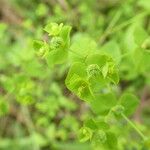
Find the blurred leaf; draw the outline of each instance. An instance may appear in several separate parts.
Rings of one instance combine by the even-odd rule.
[[[96,42],[87,35],[85,34],[76,34],[72,39],[72,43],[70,49],[69,57],[71,62],[84,62],[85,58],[89,55],[95,53],[97,48]]]
[[[9,111],[9,106],[8,102],[1,97],[0,98],[0,117],[6,115]]]
[[[134,95],[130,93],[124,93],[121,97],[119,101],[119,105],[120,104],[125,108],[124,112],[127,116],[132,115],[135,111],[139,103],[139,102],[138,98]]]
[[[134,32],[134,38],[137,45],[138,43],[138,46],[142,47],[141,46],[148,36],[147,32],[145,31],[143,27],[139,26],[136,26]]]
[[[92,134],[93,134],[91,129],[86,127],[82,127],[79,132],[79,138],[80,142],[85,142],[91,139],[92,138]]]
[[[55,36],[59,35],[63,27],[63,26],[62,22],[59,26],[57,23],[49,23],[49,24],[45,26],[44,30],[49,33],[49,36]]]
[[[112,107],[116,105],[117,101],[117,100],[114,94],[112,93],[107,93],[105,94],[99,94],[95,95],[95,97],[90,103],[90,105],[92,109],[96,114],[101,115],[107,115],[107,114]]]
[[[116,63],[119,63],[121,59],[121,52],[119,48],[119,44],[115,41],[113,41],[113,40],[108,42],[102,47],[101,47],[100,51],[104,53],[105,54],[109,55],[114,59]]]
[[[106,132],[106,136],[107,140],[105,144],[105,147],[107,147],[107,149],[116,150],[117,148],[117,138],[114,133],[110,132]]]

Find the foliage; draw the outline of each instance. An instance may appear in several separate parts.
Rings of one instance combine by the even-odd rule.
[[[125,1],[117,0],[105,2],[104,0],[74,0],[70,1],[66,0],[61,1],[23,0],[12,0],[8,3],[21,17],[21,21],[18,26],[16,22],[7,22],[7,17],[0,25],[0,108],[0,149],[4,150],[13,149],[23,150],[25,149],[34,150],[65,149],[74,150],[78,149],[85,150],[126,150],[124,149],[147,150],[150,148],[149,131],[150,122],[149,117],[149,98],[150,70],[150,44],[149,5],[148,0],[129,0]],[[144,119],[140,122],[137,121],[137,117]]]

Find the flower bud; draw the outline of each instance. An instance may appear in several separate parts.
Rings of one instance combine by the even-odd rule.
[[[112,108],[112,112],[116,115],[121,115],[124,111],[124,107],[121,105],[116,105],[116,106]]]
[[[96,64],[92,64],[88,66],[87,69],[87,73],[89,77],[94,76],[95,77],[99,75],[100,73],[100,67]]]
[[[52,50],[55,50],[63,46],[64,43],[62,38],[60,37],[56,37],[52,38],[52,39],[50,43],[50,46]]]
[[[95,145],[100,144],[102,144],[106,142],[107,138],[106,133],[102,130],[100,130],[94,134],[93,139],[92,139]]]

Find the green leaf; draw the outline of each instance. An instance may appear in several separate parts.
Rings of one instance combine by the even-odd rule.
[[[141,47],[146,50],[148,50],[149,53],[150,50],[150,36],[143,42]]]
[[[86,69],[88,78],[91,79],[91,78],[96,79],[98,79],[100,77],[101,79],[102,76],[100,67],[96,64],[91,64],[89,65],[88,65]]]
[[[5,101],[1,96],[0,101],[0,117],[3,116],[8,113],[9,109],[9,105],[7,101],[6,103],[6,99]]]
[[[117,148],[118,143],[117,145],[118,141],[117,143],[117,138],[114,133],[110,132],[106,132],[106,137],[107,139],[104,145],[105,145],[105,147],[109,150],[109,149],[112,150],[116,150]]]
[[[48,24],[45,28],[45,29],[49,34],[53,36],[50,42],[49,50],[46,54],[46,59],[47,63],[50,67],[56,64],[60,64],[66,61],[68,57],[68,49],[70,45],[70,35],[71,27],[69,26],[64,26],[61,24],[59,25],[55,23],[50,23],[52,24]]]
[[[107,141],[106,132],[103,131],[103,130],[99,130],[95,132],[92,138],[92,144],[93,142],[94,146],[98,146],[98,147],[103,144]]]
[[[92,131],[91,129],[86,127],[82,127],[79,132],[79,138],[80,142],[85,142],[91,139],[92,137],[93,132]]]
[[[63,27],[63,26],[62,22],[59,26],[57,23],[49,23],[49,24],[45,26],[44,30],[49,33],[49,36],[55,36],[59,35]]]
[[[34,49],[37,51],[38,50],[43,46],[44,42],[39,40],[34,40],[33,45]]]
[[[33,44],[33,46],[36,52],[37,56],[44,58],[48,53],[49,51],[49,47],[47,43],[39,40],[35,40]]]
[[[148,34],[147,33],[142,26],[137,25],[134,30],[134,38],[137,45],[141,47],[144,41],[148,38]]]
[[[115,69],[111,74],[110,73],[108,78],[115,84],[118,84],[119,82],[119,74],[117,69]]]
[[[85,62],[87,65],[96,64],[101,68],[105,65],[107,64],[105,63],[112,61],[112,58],[106,55],[98,54],[91,54],[93,55],[89,55],[86,59]]]
[[[48,12],[48,8],[47,5],[43,4],[45,3],[40,3],[37,7],[36,12],[37,16],[41,17],[45,16]]]
[[[84,126],[85,126],[93,130],[96,130],[97,128],[96,122],[92,119],[89,119],[84,122]]]
[[[47,64],[51,67],[55,65],[56,64],[60,64],[66,61],[68,56],[67,50],[66,52],[64,49],[60,48],[58,49],[51,50],[48,54],[47,52],[47,54],[45,58],[46,58],[46,60]]]
[[[119,47],[119,45],[116,41],[112,40],[108,42],[102,47],[101,47],[100,51],[103,52],[103,53],[108,55],[112,57],[115,61],[115,62],[119,63],[121,59],[121,53]]]
[[[76,74],[74,74],[67,82],[66,80],[66,85],[68,89],[74,93],[81,99],[87,101],[91,101],[93,99],[93,95],[90,89],[89,83],[78,75]]]
[[[109,69],[108,63],[106,63],[102,68],[102,74],[105,79],[108,73]]]
[[[1,39],[5,36],[6,30],[8,27],[8,25],[6,23],[2,22],[0,24],[0,39]]]
[[[122,113],[123,115],[124,111],[124,107],[121,105],[117,105],[115,106],[111,109],[111,113],[113,113],[116,117],[120,117]]]
[[[122,47],[124,51],[123,50],[124,53],[123,54],[129,53],[134,51],[137,46],[136,42],[135,44],[134,36],[134,32],[135,26],[134,25],[130,25],[124,33],[122,37],[123,38],[122,41],[121,45],[122,43]],[[128,58],[128,55],[127,56]]]
[[[60,34],[60,36],[63,40],[65,49],[68,50],[68,49],[70,45],[70,38],[71,26],[64,26],[61,31]]]
[[[34,103],[35,101],[35,100],[32,95],[28,94],[24,95],[18,95],[17,98],[16,98],[19,103],[23,105],[30,105]]]
[[[144,142],[143,140],[143,144],[146,150],[147,149],[150,147],[150,137],[148,137]]]
[[[148,11],[150,11],[150,4],[149,0],[138,0],[138,5],[142,7]]]
[[[84,63],[74,63],[70,68],[70,69],[66,78],[65,83],[68,89],[70,90],[83,100],[85,100],[90,101],[88,100],[92,99],[93,95],[91,91],[90,86],[87,80],[86,81],[87,76],[86,67]]]
[[[93,41],[93,40],[89,35],[83,34],[76,34],[72,39],[72,43],[70,49],[69,57],[71,62],[84,62],[85,58],[89,55],[95,53],[97,50],[97,45],[95,41]]]
[[[100,54],[92,54],[94,55],[90,55],[86,58],[85,62],[87,65],[89,69],[89,67],[92,68],[89,70],[94,70],[95,73],[96,71],[98,72],[93,74],[98,74],[99,78],[100,79],[96,78],[97,83],[99,79],[100,83],[101,81],[101,85],[103,83],[102,80],[106,81],[105,82],[105,83],[109,83],[110,81],[116,84],[120,81],[119,80],[118,70],[115,65],[115,63],[112,58],[106,55]],[[92,67],[89,66],[94,66]]]
[[[138,98],[134,95],[130,93],[124,93],[121,97],[119,101],[119,104],[123,106],[124,108],[124,114],[128,116],[133,114],[135,111],[139,103],[139,102]]]
[[[107,131],[110,127],[109,124],[108,124],[103,120],[95,120],[95,123],[98,129],[101,130]]]
[[[102,149],[111,150],[116,150],[117,148],[117,139],[114,133],[110,132],[105,132],[102,130],[98,130],[98,131],[94,133],[92,140],[92,141],[94,145],[94,146],[104,148]]]
[[[112,93],[108,93],[104,94],[97,94],[94,99],[94,100],[91,101],[90,105],[92,109],[96,114],[103,115],[107,115],[111,108],[116,105],[117,101],[117,100],[114,94]]]
[[[84,63],[77,62],[79,63],[74,63],[70,68],[65,81],[66,83],[69,82],[70,78],[75,74],[84,79],[86,79],[87,76],[86,67]]]

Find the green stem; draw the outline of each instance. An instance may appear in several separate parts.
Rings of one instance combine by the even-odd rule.
[[[106,32],[104,34],[100,40],[101,43],[104,39],[105,38],[110,35],[118,31],[119,31],[129,25],[133,23],[134,21],[135,23],[137,19],[140,19],[148,15],[150,13],[146,11],[146,12],[141,13],[130,19],[124,22],[117,26],[116,25],[113,29],[114,24],[117,20],[117,18],[118,20],[120,16],[118,16],[122,14],[117,14],[117,15],[116,19],[113,20],[115,20],[113,24],[111,25],[111,29],[109,26]]]
[[[139,14],[125,22],[124,22],[121,24],[112,29],[113,30],[109,32],[112,33],[119,31],[117,30],[120,30],[125,27],[129,25],[129,24],[133,24],[132,23],[137,21],[137,19],[140,19],[144,17],[150,13],[146,11],[147,12],[144,12],[140,14]]]
[[[115,15],[110,23],[104,32],[100,39],[100,43],[103,43],[105,39],[109,33],[115,25],[119,19],[121,15],[121,11],[118,11]]]
[[[134,123],[130,120],[128,118],[125,114],[122,113],[121,115],[132,127],[132,129],[133,127],[135,131],[140,135],[143,140],[146,140],[146,138],[142,132],[138,129]]]

